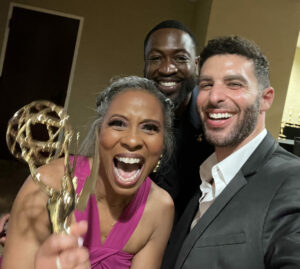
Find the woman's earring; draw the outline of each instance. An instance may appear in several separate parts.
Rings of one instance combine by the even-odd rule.
[[[158,170],[160,166],[161,160],[163,155],[161,154],[156,166],[155,167],[153,170],[153,171],[155,174]]]

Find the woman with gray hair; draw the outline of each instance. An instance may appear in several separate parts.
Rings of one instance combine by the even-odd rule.
[[[172,132],[172,102],[168,99],[158,90],[153,82],[145,78],[132,76],[117,79],[103,91],[99,95],[97,99],[97,117],[93,123],[89,133],[82,145],[81,154],[77,158],[75,173],[78,179],[77,193],[81,191],[87,178],[91,172],[90,167],[96,167],[96,182],[94,190],[87,203],[86,209],[82,212],[75,210],[72,227],[78,230],[87,231],[83,238],[83,246],[89,250],[89,262],[84,258],[86,253],[78,253],[75,259],[74,254],[78,247],[73,244],[71,248],[58,246],[55,252],[54,242],[59,242],[67,236],[50,235],[50,225],[45,206],[47,198],[29,176],[17,197],[11,215],[11,219],[3,263],[4,269],[27,268],[56,268],[60,269],[73,268],[104,268],[133,269],[140,268],[147,269],[160,268],[163,253],[172,227],[174,211],[172,199],[169,194],[150,180],[149,174],[158,169],[161,158],[169,158],[172,152],[173,139]],[[43,182],[58,190],[61,185],[61,179],[64,173],[64,161],[60,159],[40,168]],[[87,223],[87,227],[79,228],[75,226],[83,221]],[[72,236],[81,235],[82,232],[73,232]]]

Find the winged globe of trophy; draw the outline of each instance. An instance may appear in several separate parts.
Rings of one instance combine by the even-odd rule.
[[[55,233],[68,233],[70,225],[70,216],[76,207],[81,210],[85,208],[88,198],[93,189],[93,178],[95,178],[95,168],[93,167],[90,175],[85,184],[80,194],[76,194],[77,179],[74,175],[76,160],[76,155],[71,165],[69,158],[69,149],[73,135],[73,131],[69,122],[69,117],[62,107],[56,105],[49,101],[39,100],[41,101],[35,101],[23,107],[15,113],[13,117],[9,120],[6,136],[6,140],[9,150],[16,158],[27,162],[33,180],[48,196],[47,208],[49,215],[52,231]],[[65,172],[61,182],[61,189],[58,191],[43,183],[42,176],[38,171],[39,166],[49,163],[50,161],[60,157],[64,157]],[[36,132],[39,134],[37,138]]]

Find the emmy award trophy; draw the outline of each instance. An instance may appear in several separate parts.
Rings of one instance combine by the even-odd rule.
[[[75,156],[71,166],[69,156],[69,147],[73,136],[73,132],[71,126],[68,121],[69,117],[62,108],[48,101],[34,101],[17,111],[9,121],[6,135],[6,139],[9,150],[17,159],[24,160],[29,165],[31,176],[34,181],[48,196],[47,208],[49,215],[53,233],[68,233],[70,224],[70,216],[74,209],[79,207],[80,211],[84,209],[89,196],[93,189],[92,174],[95,178],[95,168],[92,167],[91,175],[87,180],[82,192],[78,195],[76,193],[77,179],[74,175],[76,160]],[[61,190],[57,191],[43,183],[42,176],[37,170],[38,166],[49,163],[52,160],[64,156],[65,173],[61,181]],[[39,139],[35,138],[35,133],[42,133],[43,139]]]

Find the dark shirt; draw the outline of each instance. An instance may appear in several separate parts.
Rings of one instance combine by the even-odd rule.
[[[151,175],[152,180],[166,190],[167,190],[174,200],[175,208],[175,218],[174,223],[175,225],[183,212],[187,204],[195,192],[199,191],[199,187],[201,182],[199,172],[200,165],[213,151],[213,147],[204,140],[200,120],[196,106],[196,99],[198,92],[198,88],[193,89],[192,97],[187,110],[179,119],[175,119],[174,124],[175,148],[171,159],[166,163],[162,163],[158,173]]]

